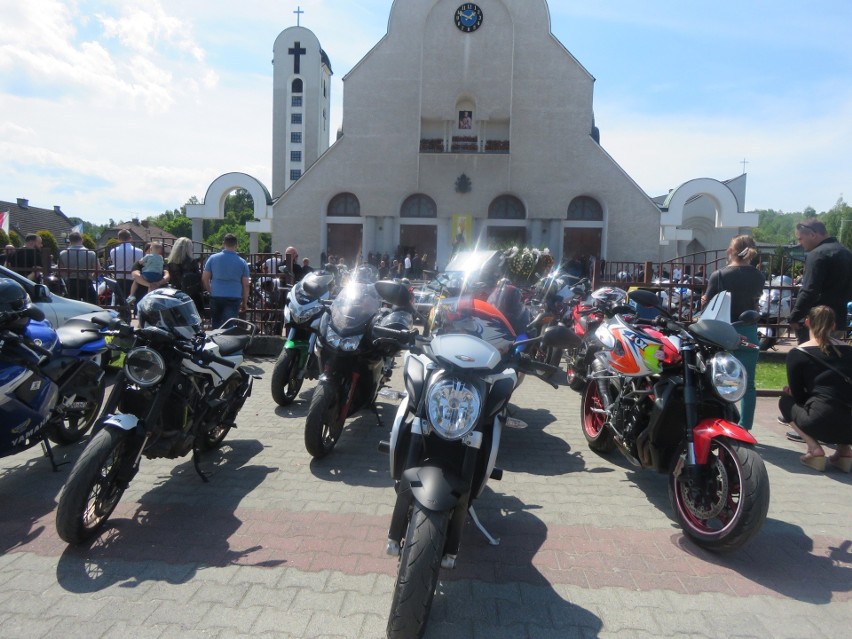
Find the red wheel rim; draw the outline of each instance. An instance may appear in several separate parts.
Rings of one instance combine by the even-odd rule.
[[[599,435],[605,424],[605,414],[596,412],[591,409],[604,410],[596,382],[590,382],[587,386],[584,396],[583,405],[583,428],[589,437],[594,438]]]

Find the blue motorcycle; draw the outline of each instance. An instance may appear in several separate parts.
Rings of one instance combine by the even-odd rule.
[[[104,396],[105,382],[101,362],[108,349],[100,326],[91,322],[92,317],[102,315],[111,320],[110,313],[95,313],[72,319],[56,331],[44,319],[43,311],[31,305],[25,291],[12,280],[0,278],[0,401],[0,457],[16,454],[42,443],[53,467],[57,468],[49,442],[68,444],[80,441],[95,422]]]

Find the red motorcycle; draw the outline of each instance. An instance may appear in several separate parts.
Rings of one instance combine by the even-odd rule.
[[[631,291],[631,301],[657,309],[662,315],[656,319],[632,322],[617,314],[597,329],[596,334],[602,344],[583,394],[581,414],[583,432],[591,450],[604,454],[616,448],[634,465],[668,474],[669,493],[674,515],[688,537],[706,549],[725,552],[743,546],[759,532],[768,512],[770,492],[768,476],[762,459],[754,449],[755,438],[736,423],[739,416],[735,405],[746,392],[746,373],[742,364],[730,353],[741,345],[741,337],[732,324],[715,320],[701,320],[687,327],[672,320],[651,291]],[[739,320],[745,323],[756,323],[759,317],[756,311],[747,311]]]
[[[595,337],[595,331],[607,317],[611,317],[616,312],[630,316],[634,312],[631,307],[625,306],[628,292],[616,287],[604,287],[591,292],[589,280],[583,280],[573,287],[576,296],[569,303],[569,326],[581,340],[577,347],[567,350],[565,357],[566,363],[567,381],[571,389],[580,392],[585,388],[595,355],[600,349],[600,344]]]

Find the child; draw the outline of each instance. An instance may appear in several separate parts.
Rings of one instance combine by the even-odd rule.
[[[149,253],[144,256],[141,261],[142,265],[141,274],[146,281],[152,284],[162,280],[165,266],[163,255],[163,247],[161,243],[157,242],[151,242]],[[135,295],[139,285],[136,281],[133,281],[127,303],[132,305],[137,300]],[[156,287],[148,286],[149,290]]]

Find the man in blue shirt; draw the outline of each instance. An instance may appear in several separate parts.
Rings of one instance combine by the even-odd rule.
[[[248,265],[236,252],[238,241],[236,236],[229,233],[223,237],[223,250],[219,253],[210,256],[206,261],[202,278],[203,286],[210,294],[211,323],[213,328],[218,328],[229,319],[238,317],[240,312],[245,311],[248,300],[250,277]]]

